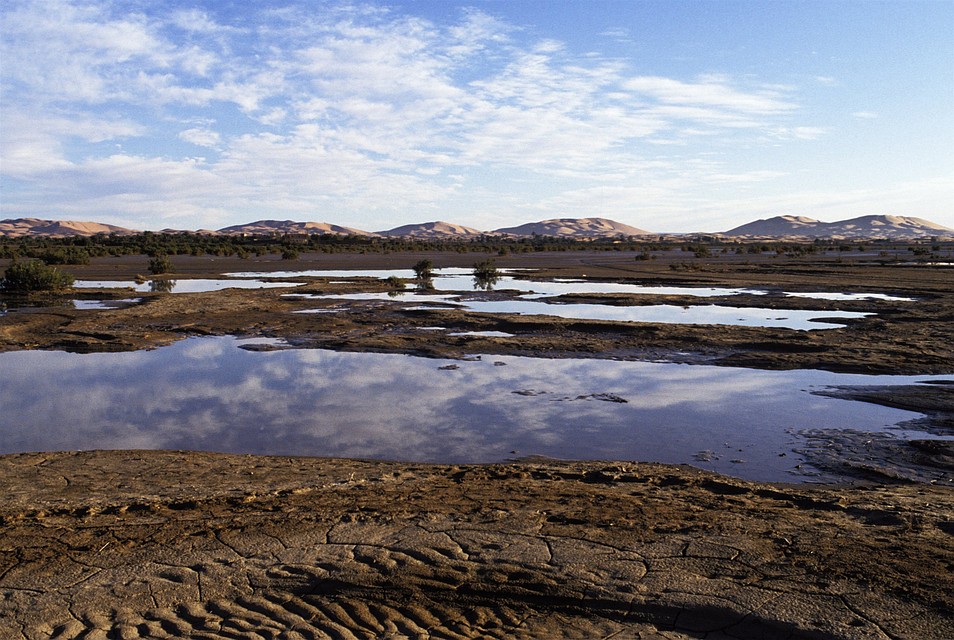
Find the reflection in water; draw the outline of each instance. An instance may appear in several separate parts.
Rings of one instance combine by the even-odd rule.
[[[473,283],[474,289],[486,291],[491,291],[501,277],[495,265],[493,260],[485,260],[474,265],[473,278]]]
[[[149,289],[151,292],[170,293],[174,290],[177,284],[175,280],[169,279],[154,279],[149,282]]]
[[[415,288],[419,291],[431,291],[435,289],[434,282],[433,278],[428,275],[426,276],[419,276],[415,277]]]
[[[413,270],[415,274],[415,281],[417,290],[422,291],[430,291],[434,289],[433,276],[434,278],[432,261],[428,259],[423,259],[414,265]]]
[[[74,288],[131,288],[138,292],[151,292],[193,293],[217,291],[229,288],[251,289],[266,288],[293,287],[300,286],[304,283],[292,282],[268,282],[260,280],[220,279],[186,279],[174,280],[163,278],[139,283],[132,281],[75,281]]]
[[[74,308],[85,310],[98,310],[115,309],[140,303],[142,298],[130,298],[128,299],[104,300],[81,300],[77,299],[72,301]]]
[[[770,327],[803,330],[838,328],[844,325],[833,322],[825,322],[818,319],[851,319],[862,318],[871,314],[860,312],[804,310],[781,310],[768,308],[707,305],[682,306],[672,305],[621,306],[581,303],[567,304],[551,303],[540,297],[523,297],[511,300],[469,300],[453,294],[420,295],[403,296],[402,302],[442,304],[472,312],[554,316],[567,319],[678,324],[701,324]],[[388,293],[320,294],[289,294],[289,297],[321,300],[385,301],[393,297]],[[428,307],[410,307],[414,309],[425,309]]]
[[[913,378],[842,375],[815,371],[774,372],[685,365],[599,360],[562,360],[496,356],[472,361],[448,361],[389,354],[345,353],[316,350],[245,351],[232,338],[196,338],[152,351],[87,355],[31,351],[0,353],[0,452],[117,448],[184,449],[265,454],[365,457],[412,461],[481,462],[534,454],[575,459],[624,459],[699,464],[699,451],[712,452],[702,466],[733,475],[762,480],[792,480],[788,473],[801,459],[792,451],[803,443],[792,431],[844,427],[877,432],[917,414],[878,406],[809,394],[811,385],[879,384],[910,383]]]
[[[475,272],[473,279],[473,288],[477,290],[492,291],[499,279],[499,275],[479,274]]]
[[[821,293],[807,293],[789,292],[784,295],[791,297],[809,298],[839,301],[871,300],[892,301],[901,301],[910,302],[915,300],[915,298],[895,296],[886,294],[874,293],[839,293],[835,292]]]
[[[604,293],[706,297],[715,297],[739,295],[767,295],[767,290],[743,288],[641,285],[622,282],[597,282],[572,278],[545,280],[534,280],[527,274],[521,278],[501,274],[510,273],[516,270],[498,269],[500,275],[494,285],[500,284],[504,288],[538,296],[547,296]],[[415,274],[410,268],[389,270],[325,270],[268,272],[247,272],[224,274],[232,277],[251,278],[274,277],[331,277],[374,278],[385,279],[390,277],[413,278]],[[910,298],[878,293],[780,292],[783,296],[833,300],[855,300],[914,301]],[[460,268],[444,268],[433,272],[435,288],[440,291],[465,291],[471,288],[472,281],[468,279],[468,270]]]

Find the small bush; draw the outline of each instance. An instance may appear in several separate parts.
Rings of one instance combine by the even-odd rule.
[[[496,284],[499,279],[499,273],[495,265],[493,260],[486,260],[474,264],[473,276],[475,289],[481,289],[489,292]]]
[[[431,260],[427,259],[422,259],[412,267],[418,280],[426,280],[432,278],[433,274],[433,264]]]
[[[74,280],[73,276],[62,272],[58,269],[50,266],[39,260],[32,260],[27,262],[15,262],[7,268],[4,278],[0,280],[0,290],[8,292],[26,293],[38,291],[55,292],[71,287]]]
[[[416,286],[420,290],[426,291],[434,289],[433,279],[433,263],[428,259],[423,259],[414,265],[413,269],[415,273]]]
[[[174,268],[172,263],[168,256],[164,254],[159,254],[152,258],[151,259],[148,266],[149,272],[154,275],[162,274],[171,272]]]

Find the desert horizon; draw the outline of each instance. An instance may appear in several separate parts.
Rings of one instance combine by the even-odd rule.
[[[867,239],[943,238],[954,237],[954,229],[922,218],[890,215],[869,215],[829,222],[825,222],[805,216],[782,215],[752,221],[725,231],[700,231],[692,233],[673,233],[662,231],[649,231],[604,218],[555,218],[484,231],[458,224],[441,221],[402,225],[391,229],[372,232],[326,222],[263,219],[243,224],[232,225],[216,230],[185,230],[163,229],[154,233],[198,233],[232,235],[245,234],[278,234],[285,233],[355,235],[375,237],[397,237],[465,239],[486,235],[522,237],[540,236],[574,238],[610,238],[618,236],[682,236],[713,235],[754,238],[844,238]],[[86,235],[105,233],[142,233],[142,231],[97,222],[31,218],[0,220],[0,237]]]

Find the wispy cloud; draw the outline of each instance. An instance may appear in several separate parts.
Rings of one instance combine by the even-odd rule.
[[[49,210],[103,218],[127,216],[130,226],[149,226],[160,211],[167,217],[194,217],[196,228],[227,217],[264,214],[324,217],[359,227],[361,216],[417,221],[420,213],[495,201],[523,211],[580,203],[616,180],[618,197],[608,216],[632,208],[625,198],[652,198],[661,207],[674,200],[676,191],[713,181],[769,182],[786,172],[774,167],[737,166],[724,153],[727,148],[769,140],[800,144],[824,137],[830,130],[805,116],[798,87],[745,75],[699,73],[690,77],[638,74],[622,59],[575,53],[560,39],[529,39],[517,26],[473,8],[442,24],[373,5],[268,6],[227,24],[214,14],[196,9],[128,11],[111,2],[52,0],[46,3],[12,2],[3,12],[3,173],[29,199],[4,198],[4,212],[27,213],[40,201]],[[610,28],[602,35],[622,39],[626,30]],[[368,221],[370,228],[394,226]]]
[[[179,133],[178,138],[195,145],[204,147],[215,148],[219,145],[221,138],[219,133],[212,130],[200,128],[190,128]]]
[[[653,76],[641,76],[628,79],[624,83],[625,88],[650,97],[664,104],[724,110],[728,113],[755,114],[761,115],[785,113],[796,109],[797,105],[789,99],[777,87],[758,87],[748,90],[743,90],[732,86],[730,78],[722,76],[705,76],[694,82],[686,82],[669,78]]]

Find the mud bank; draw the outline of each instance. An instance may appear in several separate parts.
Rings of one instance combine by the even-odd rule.
[[[115,452],[2,455],[0,475],[8,495],[0,509],[0,631],[7,638],[142,637],[393,637],[518,638],[523,637],[758,638],[950,638],[954,633],[954,492],[922,485],[854,489],[785,487],[732,480],[688,468],[618,462],[570,463],[536,460],[484,466],[419,465],[320,459],[235,456],[178,452]]]
[[[858,311],[873,314],[863,319],[849,320],[843,328],[806,331],[755,327],[572,320],[539,315],[485,314],[451,309],[411,310],[415,301],[391,304],[325,300],[313,301],[283,297],[288,293],[330,294],[388,290],[384,282],[368,279],[347,283],[339,279],[302,279],[303,286],[286,289],[238,290],[185,294],[142,294],[143,302],[127,308],[88,310],[59,306],[26,308],[0,317],[0,349],[62,349],[80,351],[108,351],[150,348],[193,335],[238,335],[282,338],[292,346],[407,353],[453,358],[475,353],[571,357],[576,356],[683,361],[771,369],[813,368],[842,372],[920,374],[954,373],[954,293],[950,270],[857,263],[768,261],[755,264],[731,256],[688,272],[671,270],[664,259],[643,265],[626,256],[574,253],[500,258],[500,267],[540,269],[541,277],[588,277],[636,284],[758,288],[766,290],[887,293],[913,298],[908,301],[863,300],[847,301],[796,299],[775,295],[706,299],[706,304],[767,307],[775,309],[811,308],[823,319],[825,311]],[[295,263],[294,268],[409,268],[420,254],[388,256],[323,256]],[[288,270],[288,261],[183,259],[182,277],[215,277],[230,270]],[[700,300],[689,296],[627,296],[587,296],[586,301],[612,305],[699,304]],[[130,260],[74,268],[78,277],[133,277],[137,263]],[[111,299],[129,298],[128,290],[82,291],[71,297]],[[474,256],[433,254],[435,266],[457,266]],[[504,332],[511,337],[450,335],[470,331]],[[503,300],[516,294],[499,291],[489,295]],[[319,308],[327,313],[295,313]]]

